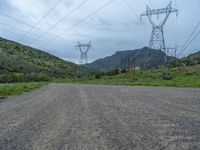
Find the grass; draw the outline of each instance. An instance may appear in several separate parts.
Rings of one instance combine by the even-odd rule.
[[[12,84],[0,85],[0,99],[3,99],[7,97],[7,96],[14,95],[19,95],[25,92],[29,92],[33,90],[41,87],[47,83],[43,83],[39,82],[37,83],[22,83]]]
[[[99,79],[94,78],[96,77],[86,78],[65,78],[56,80],[53,82],[62,83],[73,83],[92,84],[96,84],[117,85],[128,85],[155,86],[160,86],[181,87],[193,87],[200,88],[200,65],[194,65],[196,66],[178,67],[174,68],[170,68],[169,71],[171,78],[170,80],[164,80],[162,74],[163,70],[161,69],[146,70],[142,73],[143,72],[136,72],[131,74],[131,78],[129,80],[127,73],[120,74],[112,76],[103,76]]]
[[[91,84],[95,84],[116,85],[127,85],[134,86],[138,85],[145,86],[160,86],[181,87],[191,87],[200,88],[200,65],[196,65],[194,66],[170,68],[169,71],[172,78],[169,80],[164,80],[162,77],[162,69],[145,70],[144,72],[134,72],[131,74],[131,78],[129,80],[127,73],[123,73],[111,76],[101,76],[101,78],[97,79],[95,77],[83,78],[67,78],[57,79],[51,82],[58,83],[74,83]],[[32,83],[20,83],[16,84],[0,85],[0,99],[2,99],[10,95],[17,95],[21,94],[25,92],[28,92],[41,87],[46,84],[41,82],[35,83],[36,82]]]

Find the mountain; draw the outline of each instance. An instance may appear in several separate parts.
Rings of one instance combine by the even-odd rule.
[[[200,51],[192,54],[191,54],[188,56],[181,59],[181,62],[185,64],[186,65],[191,65],[200,64]]]
[[[48,53],[17,43],[0,37],[0,82],[21,82],[21,80],[26,81],[32,81],[39,80],[45,78],[56,78],[68,76],[73,76],[77,74],[77,73],[82,74],[87,71],[88,73],[88,69],[85,67],[81,67],[73,63],[65,61]]]
[[[154,68],[159,66],[163,64],[164,63],[164,59],[166,55],[163,51],[151,49],[147,47],[144,47],[144,48],[133,50],[117,51],[114,55],[99,59],[87,65],[90,68],[98,69],[102,71],[109,71],[118,68],[127,68],[128,64],[128,59],[129,59],[132,65],[132,67],[149,68]],[[172,57],[167,56],[167,57],[169,61],[174,60],[174,58]]]

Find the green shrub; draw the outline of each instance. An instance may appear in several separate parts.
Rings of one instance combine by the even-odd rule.
[[[48,75],[44,73],[40,73],[36,74],[36,80],[34,81],[49,81],[50,79]]]
[[[127,73],[127,70],[126,69],[122,69],[121,72],[122,73]]]
[[[118,69],[114,69],[114,70],[108,72],[105,74],[111,76],[115,75],[120,74],[120,70]]]
[[[163,80],[171,80],[172,78],[173,77],[169,74],[171,73],[165,72],[163,74]]]
[[[96,80],[97,79],[100,79],[102,77],[100,76],[102,75],[99,74],[95,75]]]

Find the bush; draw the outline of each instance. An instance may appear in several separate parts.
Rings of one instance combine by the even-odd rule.
[[[102,75],[99,74],[95,75],[96,80],[97,79],[100,79],[102,77],[100,76]]]
[[[40,81],[49,81],[50,79],[50,78],[47,74],[43,73],[8,73],[6,74],[0,75],[0,83],[14,83],[25,82]]]
[[[34,81],[49,81],[50,80],[49,76],[44,73],[40,73],[36,74],[36,80]]]
[[[127,73],[127,70],[126,69],[122,69],[121,72],[122,73]]]
[[[115,75],[120,74],[120,70],[118,69],[114,69],[114,70],[108,72],[105,74],[111,76]]]
[[[171,77],[170,73],[164,72],[163,75],[163,79],[166,80],[171,80],[172,79],[172,75]]]
[[[106,74],[107,73],[103,72],[102,71],[101,76],[105,76]]]

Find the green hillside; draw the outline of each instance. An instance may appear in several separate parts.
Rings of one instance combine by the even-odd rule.
[[[195,53],[194,53],[182,59],[181,58],[181,62],[185,64],[186,65],[193,65],[200,64],[200,51]]]
[[[62,77],[79,75],[84,74],[84,72],[89,71],[85,67],[81,67],[73,63],[67,62],[54,56],[50,54],[21,44],[1,38],[0,39],[0,83],[15,82],[36,81],[46,81],[53,78],[58,78]]]
[[[121,85],[134,85],[155,86],[162,86],[183,87],[200,87],[200,52],[196,53],[192,54],[187,57],[181,59],[177,62],[173,62],[173,60],[169,65],[167,71],[167,79],[165,75],[164,77],[163,71],[164,71],[162,67],[141,70],[133,70],[129,73],[128,74],[127,69],[115,69],[111,71],[107,72],[103,72],[100,74],[98,74],[92,78],[89,79],[83,78],[78,79],[74,78],[69,79],[69,78],[64,79],[56,80],[56,82],[74,82],[78,83],[95,84]]]
[[[96,84],[117,85],[133,85],[154,86],[161,86],[182,87],[200,87],[200,64],[198,65],[189,66],[175,67],[169,68],[168,72],[170,73],[171,78],[167,80],[163,79],[163,70],[162,68],[154,69],[147,69],[141,72],[141,71],[132,72],[130,75],[128,73],[120,72],[116,72],[112,74],[100,74],[90,79],[81,78],[77,80],[78,79],[70,79],[68,78],[64,79],[55,81],[57,82],[61,82],[61,83],[65,82],[70,83],[72,82],[88,84]]]

